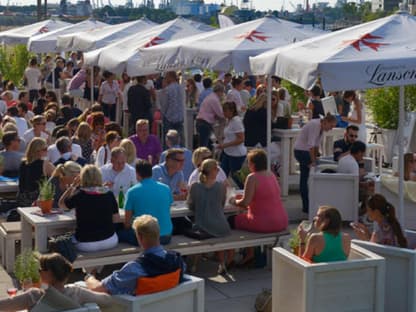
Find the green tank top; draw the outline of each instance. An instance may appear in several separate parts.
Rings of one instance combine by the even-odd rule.
[[[343,261],[347,259],[347,257],[343,251],[342,236],[341,232],[336,236],[329,233],[324,232],[323,235],[325,243],[325,247],[321,253],[312,257],[312,261],[317,263],[322,262]]]

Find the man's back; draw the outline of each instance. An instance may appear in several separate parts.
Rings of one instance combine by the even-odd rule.
[[[168,186],[162,183],[154,181],[152,178],[147,178],[128,190],[126,196],[125,211],[132,211],[134,217],[136,217],[145,214],[149,214],[158,219],[160,227],[160,236],[171,235],[172,234],[172,224],[170,216],[170,207],[173,202],[172,194]]]
[[[358,163],[354,157],[350,154],[349,154],[339,159],[338,164],[337,172],[340,173],[359,175],[359,167]]]
[[[20,152],[14,151],[9,151],[5,150],[1,152],[0,151],[0,155],[4,158],[3,162],[4,170],[3,175],[7,177],[17,177],[19,174],[19,170],[22,159],[24,154]]]
[[[127,103],[129,112],[136,118],[149,118],[150,114],[151,106],[150,93],[141,83],[136,85],[132,85],[129,89],[127,99],[128,97]]]
[[[156,246],[145,250],[138,258],[137,260],[128,262],[119,270],[114,272],[101,282],[109,294],[113,295],[120,294],[126,294],[135,295],[140,284],[143,277],[152,277],[173,272],[180,269],[182,274],[185,268],[183,261],[178,253],[168,252],[160,246]]]
[[[184,108],[183,104],[184,98],[184,90],[177,82],[173,82],[166,87],[166,91],[165,96],[166,96],[165,107],[161,107],[161,110],[165,118],[169,121],[173,123],[182,122],[184,117]]]

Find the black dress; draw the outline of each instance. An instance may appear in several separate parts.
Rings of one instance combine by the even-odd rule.
[[[19,191],[17,197],[17,201],[20,207],[25,207],[30,206],[38,198],[39,192],[39,183],[41,179],[45,177],[43,173],[43,159],[38,159],[29,164],[28,164],[23,160],[20,166],[19,185]]]

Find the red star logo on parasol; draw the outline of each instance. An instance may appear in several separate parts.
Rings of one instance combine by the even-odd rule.
[[[47,33],[49,30],[47,26],[44,26],[40,28],[38,32],[41,33]]]
[[[153,46],[155,46],[159,44],[160,42],[157,41],[163,41],[164,39],[160,37],[154,37],[150,40],[151,41],[147,43],[143,46],[146,48]]]
[[[266,39],[271,37],[262,35],[259,35],[264,33],[256,30],[254,30],[236,37],[238,39],[246,39],[252,42],[255,42],[255,38],[256,39],[260,40],[264,42],[268,41]]]
[[[361,47],[360,45],[362,44],[376,51],[383,45],[390,45],[387,43],[381,43],[370,41],[368,40],[372,40],[383,39],[383,37],[379,36],[375,36],[370,34],[366,34],[357,39],[353,40],[349,40],[343,41],[343,44],[348,45],[352,45],[356,50],[361,51]]]

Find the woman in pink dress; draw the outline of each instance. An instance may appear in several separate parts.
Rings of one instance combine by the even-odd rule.
[[[283,231],[288,225],[288,218],[287,213],[283,206],[280,196],[280,187],[274,174],[267,170],[267,157],[265,152],[260,149],[253,149],[248,154],[248,164],[251,174],[248,175],[245,182],[244,195],[241,199],[231,199],[232,203],[238,206],[243,207],[248,209],[247,213],[237,215],[234,220],[235,228],[255,232],[266,233]]]
[[[234,217],[234,222],[230,222],[233,228],[254,232],[265,233],[277,232],[285,230],[288,225],[288,218],[287,213],[283,206],[280,196],[280,187],[274,174],[267,170],[267,154],[261,149],[253,149],[247,154],[248,162],[248,166],[251,172],[246,179],[244,189],[244,194],[241,199],[231,198],[229,203],[248,209],[247,213],[240,214]],[[245,259],[241,262],[246,263],[252,259],[254,255],[252,250],[248,250]]]

